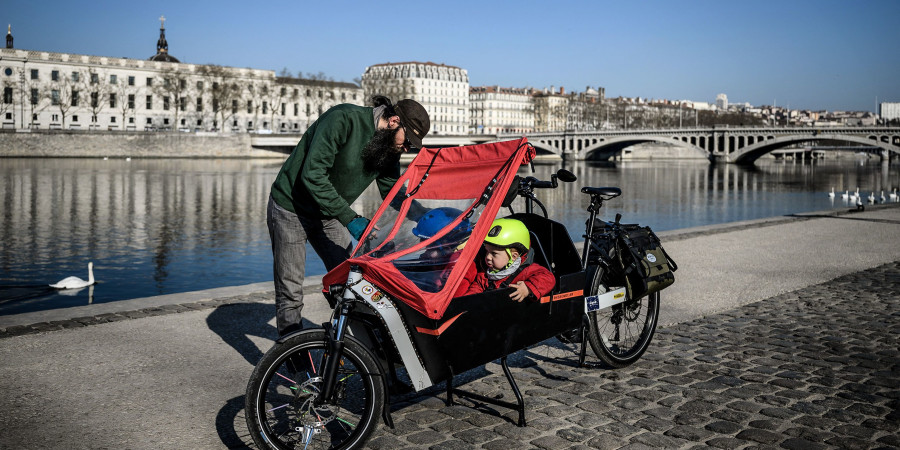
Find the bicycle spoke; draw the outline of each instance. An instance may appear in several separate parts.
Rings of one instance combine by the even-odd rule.
[[[341,422],[345,423],[351,427],[351,430],[356,427],[356,425],[342,418],[338,417],[337,420]]]
[[[290,405],[290,403],[286,403],[286,404],[279,406],[266,410],[266,412],[270,412],[286,407]]]
[[[281,374],[277,372],[274,374],[290,382],[295,385],[298,384],[296,381],[292,380]]]
[[[307,351],[309,358],[312,370],[313,370],[313,374],[317,374],[314,362],[310,351]]]

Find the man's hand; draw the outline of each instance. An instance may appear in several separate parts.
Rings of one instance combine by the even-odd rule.
[[[359,216],[348,223],[347,227],[352,237],[358,241],[359,241],[362,235],[369,223],[369,219]]]
[[[514,285],[509,286],[516,290],[510,294],[510,297],[513,301],[520,302],[526,298],[529,294],[529,290],[523,281],[519,281]]]

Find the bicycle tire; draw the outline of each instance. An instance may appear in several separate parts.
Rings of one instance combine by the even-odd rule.
[[[628,299],[624,302],[601,310],[588,313],[588,330],[587,334],[590,345],[597,357],[606,365],[613,368],[621,368],[629,366],[639,359],[647,349],[655,332],[658,320],[660,294],[657,292],[638,299]],[[607,292],[603,269],[598,269],[593,278],[590,289],[590,295],[598,295]]]
[[[310,450],[324,448],[347,449],[362,447],[374,429],[385,402],[385,393],[380,368],[369,351],[352,337],[346,336],[335,389],[335,401],[317,406],[312,403],[323,383],[320,370],[323,365],[327,348],[325,330],[315,329],[301,332],[272,347],[262,358],[255,368],[248,383],[245,399],[246,420],[252,439],[259,448],[286,449],[304,448]]]

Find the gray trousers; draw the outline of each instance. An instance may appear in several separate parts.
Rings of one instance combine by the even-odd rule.
[[[273,264],[276,306],[276,324],[280,336],[302,329],[301,316],[303,305],[303,282],[305,274],[306,256],[306,245],[308,241],[324,263],[326,269],[330,270],[349,258],[352,247],[351,237],[347,229],[336,219],[309,219],[282,208],[270,196],[267,208],[267,224],[271,241],[274,260]]]

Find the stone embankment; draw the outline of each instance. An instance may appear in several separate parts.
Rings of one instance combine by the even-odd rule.
[[[195,132],[122,132],[59,130],[36,130],[29,132],[7,130],[0,134],[0,157],[123,157],[146,158],[283,158],[286,154],[279,152],[259,149],[251,147],[251,135]]]

